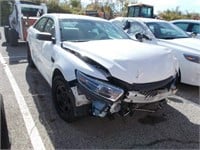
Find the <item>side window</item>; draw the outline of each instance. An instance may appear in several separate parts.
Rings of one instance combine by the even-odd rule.
[[[34,28],[41,32],[43,32],[45,24],[46,24],[48,18],[44,17],[42,18],[35,24]]]
[[[139,16],[140,8],[139,7],[135,7],[134,14],[133,13],[132,17],[138,17]]]
[[[150,18],[152,15],[152,8],[150,7],[142,7],[141,10],[141,17],[145,17]]]
[[[190,32],[200,33],[200,24],[193,24],[192,29],[192,31]]]
[[[187,23],[173,23],[176,25],[180,28],[185,31],[188,31],[188,28],[189,24]]]
[[[54,38],[55,34],[55,25],[53,20],[51,19],[49,19],[46,24],[44,29],[44,33],[45,32],[51,33]]]
[[[128,30],[127,33],[133,34],[140,33],[144,33],[145,31],[145,29],[141,26],[143,25],[141,25],[137,22],[131,22],[131,26]]]
[[[129,7],[128,10],[129,8],[128,13],[128,17],[132,17],[134,13],[134,7]]]

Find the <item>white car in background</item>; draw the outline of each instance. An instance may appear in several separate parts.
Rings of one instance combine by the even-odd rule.
[[[140,104],[153,103],[162,103],[164,99],[173,94],[176,90],[175,84],[178,70],[178,62],[169,49],[164,47],[141,43],[132,41],[128,35],[108,21],[98,18],[85,16],[65,14],[46,14],[41,17],[33,26],[28,29],[28,58],[29,66],[36,66],[42,75],[47,81],[52,88],[52,94],[54,103],[57,111],[61,118],[69,122],[73,121],[78,117],[89,113],[95,116],[103,117],[107,115],[111,115],[115,113],[119,113],[123,116],[135,110]]]
[[[177,26],[188,33],[189,33],[190,36],[193,37],[200,39],[200,20],[184,19],[180,19],[178,20],[174,20],[170,22],[174,24]]]
[[[136,39],[142,42],[146,42],[163,46],[164,46],[173,50],[172,51],[179,61],[180,69],[180,82],[196,86],[200,86],[200,44],[199,40],[194,38],[190,38],[185,32],[176,26],[169,22],[162,20],[155,19],[126,17],[120,17],[112,20],[110,21],[115,24],[119,27],[124,29],[125,31],[131,38]]]

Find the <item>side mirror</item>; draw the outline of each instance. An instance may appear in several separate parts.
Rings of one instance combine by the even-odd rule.
[[[46,32],[44,32],[36,34],[36,39],[44,41],[52,41],[53,39],[51,34]]]
[[[151,38],[144,34],[140,33],[136,33],[135,36],[138,41],[143,42],[143,39],[149,40],[153,40]]]
[[[197,36],[197,32],[193,32],[189,35],[192,37],[196,37]]]
[[[135,36],[138,41],[142,42],[143,40],[143,34],[139,33],[136,33]]]
[[[131,23],[128,21],[126,21],[125,26],[124,24],[123,30],[129,29],[131,27]]]

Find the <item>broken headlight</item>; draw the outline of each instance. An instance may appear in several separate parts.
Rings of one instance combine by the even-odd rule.
[[[97,79],[91,77],[79,71],[76,71],[76,76],[79,83],[80,84],[85,88],[91,92],[97,95],[107,99],[111,101],[115,101],[117,100],[123,95],[124,91],[121,89],[103,81],[101,81]]]

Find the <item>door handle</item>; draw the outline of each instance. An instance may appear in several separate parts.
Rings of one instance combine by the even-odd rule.
[[[55,60],[52,56],[51,58],[51,62],[53,62],[54,64]]]

